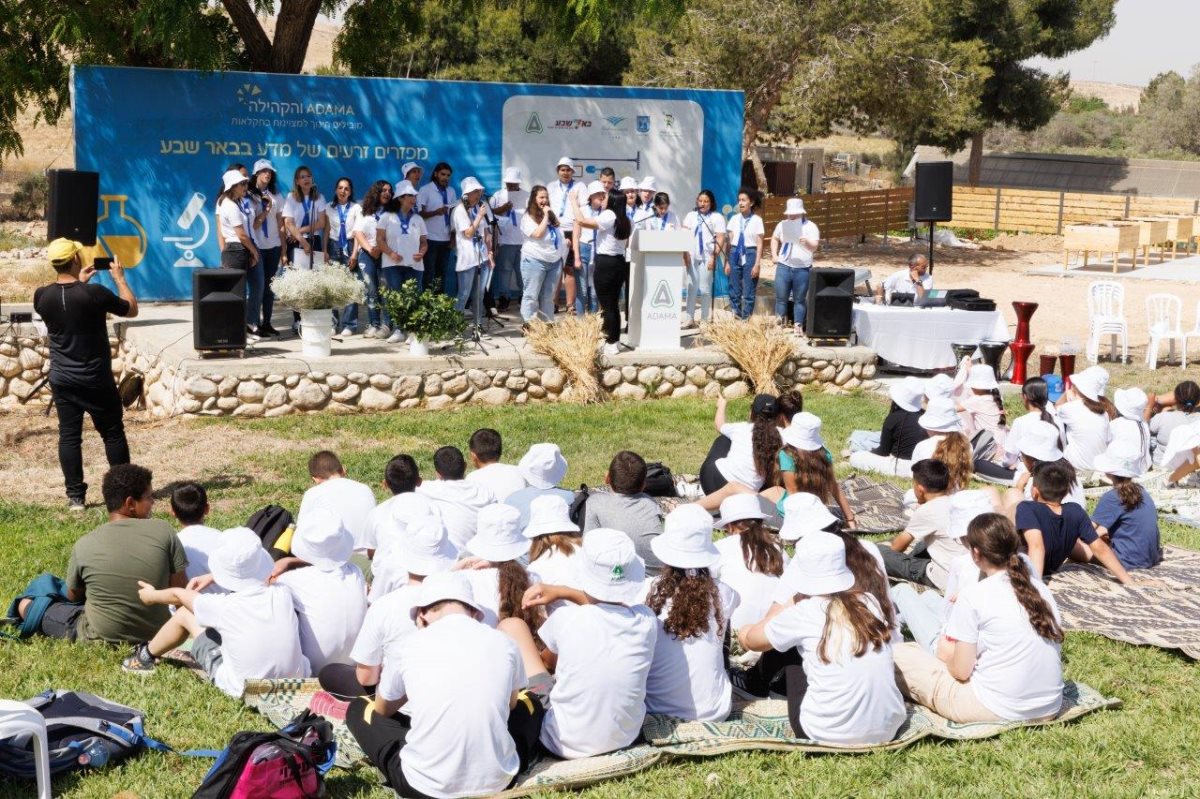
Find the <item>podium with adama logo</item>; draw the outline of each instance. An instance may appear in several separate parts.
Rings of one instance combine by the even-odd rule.
[[[630,242],[631,261],[627,342],[630,347],[641,350],[672,351],[681,349],[681,296],[685,275],[684,254],[690,252],[692,241],[688,232],[681,230],[636,230]]]

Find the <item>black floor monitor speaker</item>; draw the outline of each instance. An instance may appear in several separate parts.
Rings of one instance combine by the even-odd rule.
[[[193,274],[193,334],[194,348],[198,351],[244,349],[246,345],[246,323],[245,272],[233,269],[197,269]]]
[[[938,162],[918,162],[916,166],[916,178],[914,200],[914,220],[921,222],[937,222],[950,221],[952,217],[953,171],[953,162],[947,161]]]
[[[851,334],[855,273],[853,269],[815,268],[811,270],[808,292],[807,307],[806,334],[811,338],[847,338]]]
[[[68,238],[90,246],[96,244],[96,239],[99,193],[99,173],[64,169],[53,169],[48,171],[48,204],[46,216],[48,227],[47,239]]]

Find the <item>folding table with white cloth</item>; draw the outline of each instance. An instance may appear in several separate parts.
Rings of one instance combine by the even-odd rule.
[[[943,307],[929,308],[856,304],[853,311],[853,328],[860,344],[874,350],[880,358],[897,365],[920,370],[934,370],[954,367],[956,363],[951,344],[984,341],[1008,341],[1011,337],[1003,317],[999,311],[967,311]]]

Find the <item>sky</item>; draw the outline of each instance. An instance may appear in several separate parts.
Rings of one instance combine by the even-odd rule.
[[[1194,65],[1200,64],[1200,49],[1196,44],[1200,34],[1200,0],[1119,0],[1115,9],[1116,23],[1107,37],[1096,42],[1092,46],[1061,59],[1034,59],[1029,63],[1050,71],[1068,71],[1072,78],[1144,86],[1157,74],[1171,69],[1186,76]]]

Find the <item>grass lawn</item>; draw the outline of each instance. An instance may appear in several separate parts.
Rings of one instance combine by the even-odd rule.
[[[990,741],[951,744],[923,741],[904,751],[860,756],[741,754],[663,767],[586,791],[587,796],[875,796],[1056,796],[1139,797],[1195,795],[1200,781],[1200,726],[1200,684],[1195,663],[1177,654],[1120,644],[1087,634],[1069,633],[1065,644],[1066,674],[1125,700],[1124,709],[1094,714],[1068,726],[1014,732]],[[375,485],[389,456],[410,451],[429,474],[433,449],[448,442],[464,448],[471,430],[488,425],[503,431],[511,460],[536,441],[558,441],[571,465],[567,484],[599,484],[612,453],[626,447],[671,465],[676,472],[695,472],[712,438],[712,402],[683,400],[577,408],[551,405],[344,417],[293,417],[263,421],[223,420],[186,422],[194,448],[178,453],[176,472],[156,474],[156,485],[199,476],[209,485],[215,507],[213,526],[234,526],[268,501],[295,508],[308,480],[305,463],[310,440],[335,447],[351,475]],[[239,730],[269,728],[264,719],[183,671],[165,667],[150,676],[126,675],[118,667],[125,650],[36,639],[29,642],[0,641],[0,697],[25,698],[51,687],[87,690],[146,710],[148,733],[178,748],[220,748]],[[0,499],[0,540],[5,541],[0,596],[5,603],[40,571],[64,572],[72,541],[103,520],[98,508],[79,516],[9,496]],[[71,797],[189,797],[209,762],[149,753],[112,770],[57,779],[56,795]],[[838,453],[851,429],[877,427],[885,410],[881,399],[811,396],[808,407],[823,418],[829,447]],[[367,770],[356,774],[334,772],[328,782],[333,797],[382,797],[390,795]],[[189,471],[211,447],[236,451],[238,468],[225,474],[196,474]],[[245,452],[237,433],[247,429],[287,446]],[[1187,528],[1163,525],[1166,540],[1200,549],[1200,534]],[[0,782],[0,797],[28,797],[29,786]],[[748,402],[732,403],[731,417],[744,417]],[[170,512],[164,501],[155,511]]]

